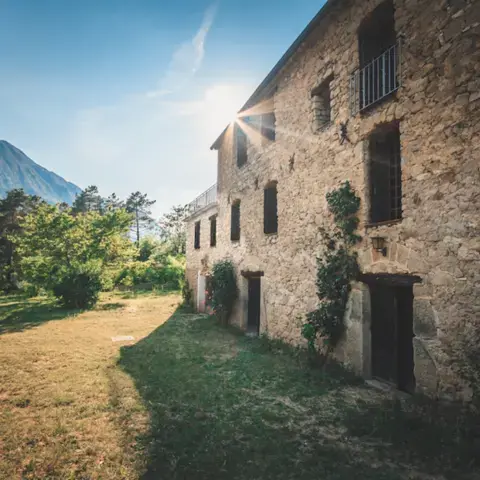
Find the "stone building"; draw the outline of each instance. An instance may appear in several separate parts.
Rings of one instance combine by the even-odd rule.
[[[205,276],[215,261],[229,257],[236,266],[240,295],[231,320],[242,328],[295,343],[303,342],[299,329],[306,313],[316,308],[316,259],[321,247],[319,228],[332,225],[324,195],[348,179],[362,200],[359,233],[364,238],[357,246],[362,275],[353,286],[346,315],[347,332],[336,356],[366,377],[379,377],[404,390],[451,398],[472,396],[468,378],[459,374],[472,352],[462,352],[462,345],[480,331],[480,174],[480,0],[329,0],[247,101],[236,122],[225,129],[211,148],[218,151],[218,183],[192,203],[192,213],[187,222],[187,276],[200,310],[204,307]],[[458,346],[455,355],[450,354],[452,344]]]

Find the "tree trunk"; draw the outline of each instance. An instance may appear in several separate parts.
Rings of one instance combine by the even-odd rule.
[[[140,237],[139,220],[139,213],[137,208],[136,211],[136,234],[137,242],[136,240],[137,246],[138,247],[139,247]]]

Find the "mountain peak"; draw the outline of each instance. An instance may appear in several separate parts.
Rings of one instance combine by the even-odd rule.
[[[22,151],[12,144],[5,140],[0,140],[0,197],[4,197],[8,191],[17,188],[22,188],[27,194],[36,195],[51,203],[59,203],[63,202],[71,204],[75,198],[75,195],[81,191],[79,187],[67,181],[58,175],[37,164]]]

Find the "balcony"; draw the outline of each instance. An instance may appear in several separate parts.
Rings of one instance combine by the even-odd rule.
[[[362,68],[357,70],[351,75],[350,82],[350,102],[351,114],[354,115],[367,109],[398,90],[401,85],[401,42],[400,40]]]
[[[200,195],[193,200],[189,205],[188,211],[190,215],[191,215],[200,210],[210,205],[215,203],[217,199],[217,184],[215,184]]]

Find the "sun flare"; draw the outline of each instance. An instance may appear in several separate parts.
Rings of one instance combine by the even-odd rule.
[[[218,85],[207,90],[205,98],[207,109],[206,120],[210,123],[215,125],[218,130],[222,130],[226,126],[236,121],[238,112],[247,99],[249,90],[247,86],[233,85]]]

